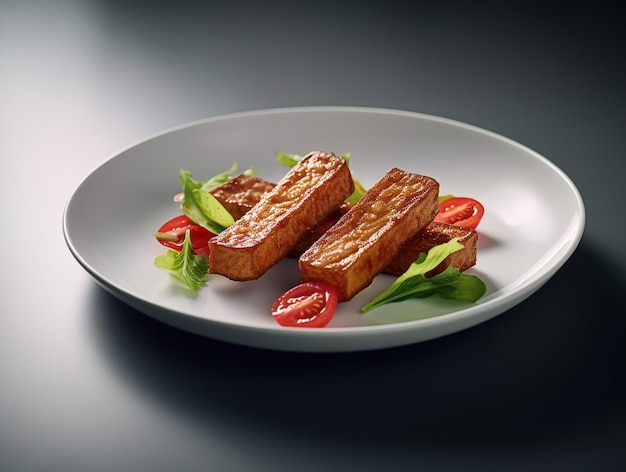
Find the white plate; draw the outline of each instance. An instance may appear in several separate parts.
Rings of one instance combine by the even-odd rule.
[[[163,322],[214,339],[256,347],[294,351],[327,352],[367,350],[415,343],[460,331],[500,314],[534,293],[563,265],[581,240],[584,226],[584,206],[578,191],[566,175],[545,158],[517,143],[493,133],[451,120],[409,112],[365,108],[325,107],[280,109],[233,114],[201,121],[157,135],[125,150],[98,167],[77,187],[64,212],[64,233],[69,249],[81,265],[108,291],[131,306]],[[275,162],[275,150],[304,154],[312,150],[352,153],[351,168],[366,187],[371,185],[393,166],[434,177],[440,182],[441,193],[476,197],[487,209],[479,230],[478,264],[468,272],[478,275],[487,283],[488,293],[475,304],[454,303],[436,298],[391,304],[363,315],[359,308],[389,285],[393,279],[383,274],[349,303],[341,304],[331,324],[323,329],[284,328],[276,324],[268,311],[275,298],[299,281],[296,260],[283,260],[260,279],[252,282],[232,282],[214,274],[197,298],[186,296],[168,274],[154,267],[153,259],[165,251],[150,234],[180,210],[171,197],[179,191],[178,172],[184,167],[200,181],[228,169],[237,160],[241,170],[254,165],[259,176],[276,182],[287,170]]]

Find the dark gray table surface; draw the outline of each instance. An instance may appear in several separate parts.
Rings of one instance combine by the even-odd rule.
[[[626,470],[626,410],[625,223],[622,193],[624,186],[625,87],[623,26],[617,11],[601,3],[568,2],[548,8],[528,2],[154,2],[96,1],[0,1],[0,184],[4,197],[0,297],[0,469],[4,471],[167,471],[472,470],[481,471]],[[493,320],[457,334],[415,345],[372,352],[320,355],[273,352],[225,344],[175,330],[133,310],[102,290],[72,257],[63,240],[61,221],[64,205],[76,186],[92,169],[119,150],[164,129],[203,118],[238,111],[302,105],[356,105],[410,110],[459,120],[505,135],[543,154],[570,176],[586,201],[587,225],[581,245],[557,275],[532,297]]]

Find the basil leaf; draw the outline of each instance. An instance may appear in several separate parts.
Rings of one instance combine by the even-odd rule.
[[[184,214],[197,224],[214,233],[218,234],[226,228],[234,223],[234,218],[213,195],[206,190],[207,184],[193,179],[191,172],[184,170],[180,170],[180,181],[183,192],[183,198],[181,204],[181,209]]]
[[[457,268],[448,267],[445,271],[432,278],[437,278],[449,270],[453,270],[458,272],[458,279],[452,284],[441,284],[437,293],[441,297],[447,299],[452,299],[474,303],[482,297],[486,292],[486,285],[479,277],[472,275],[460,273]]]
[[[434,247],[425,254],[421,254],[417,260],[381,294],[362,307],[361,311],[364,313],[385,304],[398,302],[413,298],[423,298],[438,295],[443,298],[475,302],[486,293],[486,285],[478,277],[461,273],[457,268],[449,267],[442,272],[432,277],[426,277],[425,275],[440,264],[449,255],[463,248],[455,237],[446,243]]]
[[[293,167],[304,157],[300,155],[287,153],[283,151],[276,151],[276,159],[279,164],[289,167]]]
[[[200,183],[202,190],[209,191],[224,183],[225,183],[231,179],[231,175],[237,171],[239,167],[237,162],[234,162],[230,169],[224,172],[218,174]],[[191,174],[188,175],[191,176]]]
[[[231,180],[233,175],[239,170],[239,164],[235,161],[229,170],[218,174],[206,180],[201,182],[201,189],[207,192]],[[256,175],[256,169],[252,166],[242,173],[245,175],[251,177]]]
[[[154,261],[156,267],[168,272],[183,283],[194,292],[198,292],[206,282],[206,276],[208,273],[208,262],[204,256],[194,254],[190,236],[190,231],[187,229],[181,252],[169,249],[166,254],[157,256]]]

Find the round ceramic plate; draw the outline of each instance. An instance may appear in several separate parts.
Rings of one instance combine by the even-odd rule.
[[[99,166],[76,188],[64,211],[64,235],[71,253],[99,284],[124,302],[164,323],[214,339],[256,347],[293,351],[326,352],[367,350],[410,344],[454,333],[499,315],[535,292],[562,266],[578,245],[584,229],[584,207],[579,192],[567,176],[547,159],[509,139],[463,123],[417,113],[367,108],[324,107],[278,109],[234,114],[209,119],[170,130],[132,146]],[[379,275],[372,284],[348,303],[341,304],[330,324],[324,328],[287,328],[279,326],[270,315],[270,306],[279,295],[299,282],[297,260],[286,258],[257,281],[234,282],[217,275],[210,275],[207,284],[195,298],[181,288],[172,276],[154,266],[155,257],[167,251],[150,234],[181,210],[171,197],[180,191],[178,175],[182,167],[200,181],[229,169],[235,161],[242,170],[254,165],[258,176],[276,182],[288,171],[275,160],[277,150],[299,154],[317,150],[351,154],[351,170],[366,187],[372,185],[392,166],[438,179],[441,193],[475,197],[483,203],[487,211],[479,227],[478,262],[468,273],[477,275],[487,284],[487,294],[475,304],[448,301],[435,297],[386,305],[362,315],[360,308],[394,281],[390,275]]]

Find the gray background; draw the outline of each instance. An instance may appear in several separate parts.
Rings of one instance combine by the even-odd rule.
[[[626,436],[626,323],[623,304],[626,256],[622,166],[625,93],[623,26],[617,11],[606,3],[562,2],[548,8],[529,2],[152,2],[94,1],[0,1],[0,183],[5,202],[0,240],[0,469],[10,471],[210,470],[214,471],[423,470],[625,470],[623,443]],[[534,296],[496,319],[461,333],[417,345],[374,352],[333,355],[284,354],[229,345],[176,331],[128,308],[103,291],[73,259],[62,240],[61,219],[65,203],[83,177],[117,151],[168,127],[228,112],[295,105],[363,105],[412,110],[467,122],[510,137],[548,157],[569,175],[584,196],[588,225],[578,250],[560,272]]]

